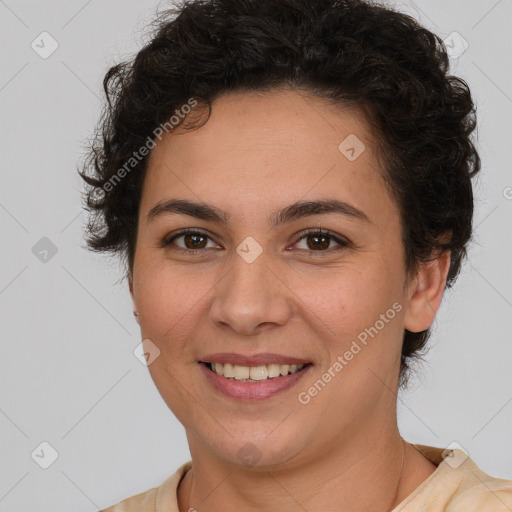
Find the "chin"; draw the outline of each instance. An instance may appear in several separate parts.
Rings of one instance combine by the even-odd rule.
[[[275,470],[279,467],[284,467],[293,464],[293,461],[297,459],[302,450],[296,435],[280,432],[280,436],[277,438],[277,432],[273,432],[269,437],[266,433],[259,435],[239,435],[232,437],[226,434],[222,440],[218,439],[207,439],[206,444],[210,446],[210,451],[215,457],[224,461],[229,464],[257,471],[266,471]],[[295,443],[290,446],[290,439],[294,439]]]

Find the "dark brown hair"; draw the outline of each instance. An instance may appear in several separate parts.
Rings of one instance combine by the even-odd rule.
[[[470,137],[476,125],[475,109],[468,86],[462,79],[448,74],[449,62],[442,40],[407,15],[378,4],[360,0],[186,0],[177,7],[163,12],[157,17],[151,38],[132,60],[115,65],[105,74],[104,85],[107,102],[81,176],[89,184],[84,206],[90,213],[86,238],[89,249],[117,254],[124,261],[127,275],[132,271],[136,242],[139,205],[148,156],[140,156],[140,147],[150,147],[158,134],[158,128],[174,115],[180,123],[180,109],[194,98],[211,109],[211,103],[220,94],[236,90],[268,90],[288,85],[343,104],[356,104],[362,109],[377,134],[385,163],[385,176],[400,209],[407,270],[413,271],[437,250],[451,250],[451,263],[447,280],[448,288],[455,282],[472,233],[473,199],[471,178],[480,170],[480,158]],[[430,334],[430,329],[419,333],[404,332],[401,368],[401,385],[406,384],[410,358],[419,356]],[[442,240],[443,232],[452,235],[449,240]]]

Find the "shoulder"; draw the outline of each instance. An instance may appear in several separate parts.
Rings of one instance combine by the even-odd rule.
[[[135,495],[107,508],[100,511],[101,512],[152,512],[156,511],[156,495],[158,490],[158,486],[145,492]]]
[[[421,510],[452,512],[512,512],[512,480],[507,480],[494,477],[486,473],[463,451],[459,449],[446,449],[415,445],[421,451],[433,462],[438,466],[436,471],[422,484],[403,511],[417,510],[416,506],[422,506]]]
[[[493,477],[483,471],[469,458],[463,465],[465,474],[459,490],[453,497],[447,510],[449,512],[461,511],[468,512],[508,512],[512,511],[512,481]]]
[[[177,501],[177,490],[179,483],[184,475],[191,467],[191,460],[181,466],[159,486],[130,497],[120,502],[105,509],[100,510],[99,512],[159,512],[164,509],[167,512],[179,512]]]

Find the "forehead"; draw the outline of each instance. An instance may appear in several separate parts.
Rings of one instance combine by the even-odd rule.
[[[352,105],[336,103],[323,98],[319,98],[304,90],[278,89],[264,92],[252,91],[240,91],[225,93],[213,101],[210,116],[205,124],[198,129],[188,132],[178,127],[168,134],[153,152],[155,158],[169,145],[185,147],[179,139],[185,138],[187,144],[196,144],[196,153],[187,155],[190,160],[196,155],[203,156],[204,152],[254,151],[262,151],[273,152],[273,156],[283,153],[290,159],[292,152],[296,154],[308,152],[315,158],[327,148],[332,157],[339,156],[339,143],[349,135],[354,140],[364,141],[366,148],[372,153],[375,149],[374,137],[365,116],[360,109]],[[201,118],[206,119],[206,107],[198,106],[188,117],[196,121]]]
[[[301,199],[306,200],[321,196],[331,196],[367,207],[387,192],[377,155],[376,142],[366,119],[359,110],[337,105],[302,91],[251,92],[226,93],[213,102],[210,117],[205,124],[191,131],[178,129],[164,136],[151,153],[144,185],[143,204],[147,211],[156,202],[177,196],[217,204],[228,210],[236,197],[240,215],[244,215],[243,206],[257,202],[260,207],[285,205]]]

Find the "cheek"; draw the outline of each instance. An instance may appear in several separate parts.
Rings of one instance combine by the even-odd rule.
[[[198,325],[197,318],[208,288],[205,280],[197,276],[192,279],[188,277],[176,267],[172,269],[164,264],[145,261],[140,258],[137,277],[139,283],[134,283],[140,315],[141,335],[143,339],[150,339],[156,346],[160,353],[148,367],[152,380],[166,404],[182,422],[186,422],[190,396],[188,379],[191,366],[196,364],[192,350],[193,346],[190,342]]]
[[[208,273],[196,269],[192,272],[176,266],[157,265],[149,262],[145,265],[141,260],[140,271],[138,275],[140,286],[136,287],[138,307],[140,312],[141,323],[144,333],[148,337],[154,336],[158,339],[167,333],[174,337],[177,332],[181,332],[191,322],[190,318],[194,316],[208,297],[208,293],[214,287],[215,281],[208,278]]]
[[[393,365],[400,347],[403,331],[403,307],[399,276],[390,270],[386,272],[378,265],[369,264],[363,270],[346,268],[322,277],[317,277],[302,288],[297,294],[302,298],[304,315],[311,327],[317,342],[326,353],[330,364],[341,355],[354,368],[376,362],[388,361],[389,365]]]
[[[364,271],[354,268],[335,269],[329,272],[318,273],[314,276],[290,284],[290,288],[294,289],[297,295],[309,310],[321,321],[335,333],[351,333],[365,326],[369,321],[373,321],[390,306],[393,301],[388,305],[392,295],[389,291],[389,283],[384,282],[372,272],[369,264]]]

